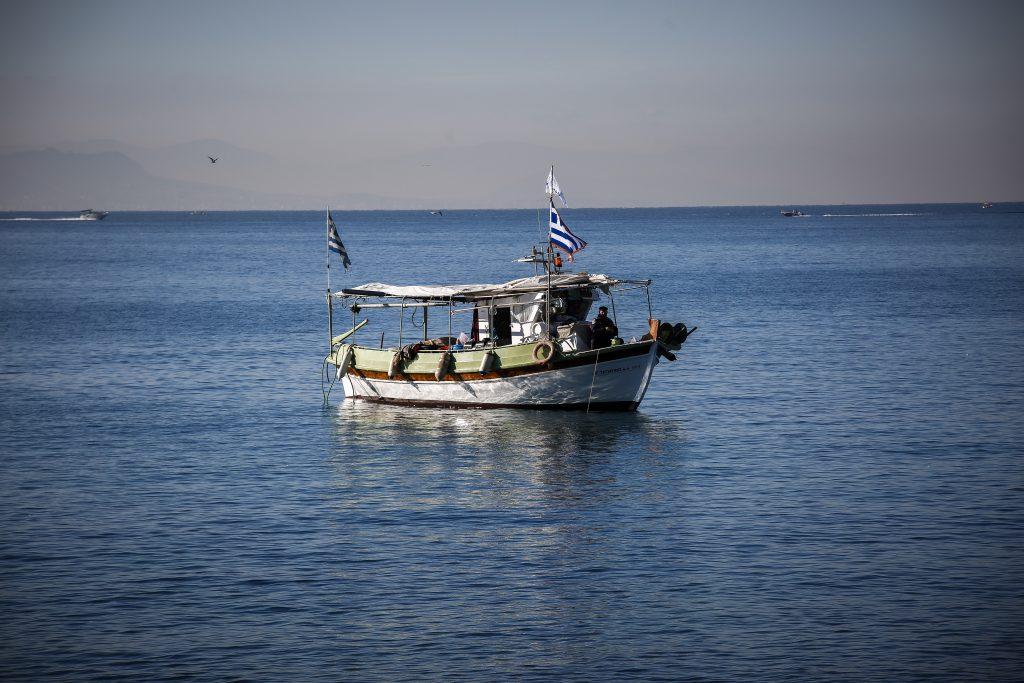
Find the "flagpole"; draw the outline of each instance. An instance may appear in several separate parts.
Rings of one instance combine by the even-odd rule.
[[[549,199],[549,204],[553,204],[553,197],[554,171],[553,173],[554,166],[553,163],[550,167],[549,176],[549,182],[547,188],[547,195]],[[548,244],[550,241],[548,237],[550,228],[548,228],[548,232],[544,233],[543,241]],[[548,216],[550,226],[550,207],[549,209]]]
[[[333,304],[331,292],[330,275],[330,228],[329,230],[330,219],[329,204],[327,207],[327,227],[326,231],[327,237],[327,249],[326,254],[327,258],[326,262],[327,270],[327,296],[328,316],[329,338],[329,354],[333,349]]]
[[[553,260],[553,249],[550,238],[547,241],[547,246],[545,259],[546,281],[545,314],[545,321],[547,328],[548,338],[551,339],[550,320],[551,288],[551,263]],[[553,192],[549,197],[549,227],[551,214],[554,210],[553,203]],[[553,165],[552,168],[552,181],[554,177],[553,174]]]
[[[327,250],[326,254],[327,258],[326,262],[327,274],[327,289],[329,294],[331,288],[330,279],[330,231],[329,226],[330,216],[329,205],[327,205],[327,222],[325,226],[326,228]]]

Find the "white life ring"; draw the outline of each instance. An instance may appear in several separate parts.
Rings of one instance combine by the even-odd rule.
[[[523,342],[529,342],[536,341],[542,339],[547,333],[549,329],[547,324],[541,321],[537,321],[537,322],[524,324],[522,328],[523,332]]]
[[[535,361],[540,364],[547,363],[553,359],[555,352],[555,346],[550,340],[546,340],[539,343],[534,347],[532,355]]]

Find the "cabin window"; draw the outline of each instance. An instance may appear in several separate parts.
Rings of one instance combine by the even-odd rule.
[[[510,307],[496,307],[493,319],[493,329],[492,333],[497,345],[507,345],[511,343],[512,332],[511,331],[511,311]]]
[[[566,290],[552,294],[552,307],[551,311],[553,321],[562,322],[585,321],[592,302],[591,292],[578,290]]]

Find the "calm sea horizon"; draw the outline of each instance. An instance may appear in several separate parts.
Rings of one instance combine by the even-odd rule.
[[[1024,203],[796,206],[808,216],[785,218],[776,207],[570,209],[562,217],[588,244],[573,267],[624,278],[651,278],[655,316],[699,326],[674,363],[661,362],[638,413],[616,414],[392,408],[345,400],[338,386],[324,404],[321,365],[327,349],[325,214],[315,211],[114,212],[103,221],[47,220],[54,212],[0,212],[0,609],[0,675],[6,680],[764,680],[1019,680],[1024,650]],[[354,265],[346,272],[333,260],[330,285],[498,283],[532,273],[516,263],[547,231],[538,210],[332,211]],[[646,300],[616,300],[621,335],[643,333]],[[365,343],[394,332],[397,319],[366,311]],[[352,320],[336,310],[335,335]]]

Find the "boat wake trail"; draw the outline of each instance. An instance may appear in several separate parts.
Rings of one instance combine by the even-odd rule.
[[[916,216],[927,215],[922,213],[863,213],[859,214],[821,214],[825,217],[876,217],[899,216]]]
[[[27,217],[14,217],[12,218],[0,218],[0,221],[84,221],[89,219],[78,217],[59,217],[49,218]]]

